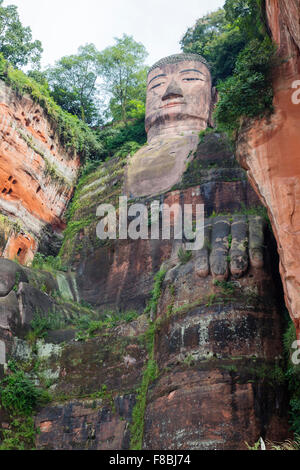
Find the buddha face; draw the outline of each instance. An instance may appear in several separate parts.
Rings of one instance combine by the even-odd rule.
[[[179,135],[185,132],[199,131],[207,128],[207,124],[210,116],[211,100],[211,91],[212,87],[210,71],[204,63],[196,60],[183,60],[177,63],[163,64],[151,70],[148,76],[147,89],[146,118],[146,131],[148,135],[148,142],[156,137],[160,137],[164,135]]]

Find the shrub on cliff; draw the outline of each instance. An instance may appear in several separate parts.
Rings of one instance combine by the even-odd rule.
[[[272,60],[274,56],[275,50],[274,46],[267,36],[263,42],[256,40],[251,41],[245,49],[238,56],[233,76],[218,84],[218,90],[220,94],[220,99],[216,108],[215,117],[219,128],[226,130],[234,130],[239,126],[240,118],[244,116],[252,118],[265,114],[265,112],[272,109],[273,95],[271,72],[272,68]]]
[[[186,52],[194,52],[203,55],[211,65],[213,79],[219,93],[219,100],[215,116],[218,127],[223,130],[231,132],[239,127],[240,118],[261,116],[267,111],[272,110],[273,95],[271,74],[275,49],[268,35],[265,15],[264,0],[226,0],[224,8],[199,19],[194,27],[189,29],[181,41],[182,48]]]
[[[103,150],[105,153],[104,158],[112,156],[118,152],[123,146],[130,142],[134,142],[140,145],[144,145],[147,139],[145,129],[144,114],[142,117],[136,120],[128,121],[126,125],[121,123],[117,123],[103,127],[101,130],[96,131],[99,139],[103,146]]]
[[[48,402],[50,398],[47,392],[36,387],[33,381],[27,377],[23,371],[16,368],[5,378],[0,382],[0,395],[1,405],[7,410],[13,414],[17,414],[23,416],[30,416],[35,408]]]
[[[227,20],[225,10],[220,9],[197,20],[196,24],[187,30],[180,43],[184,52],[189,53],[196,53],[204,56],[211,66],[212,77],[215,85],[220,80],[224,80],[232,74],[234,69],[237,56],[242,51],[246,44],[247,40],[238,27],[233,25]]]

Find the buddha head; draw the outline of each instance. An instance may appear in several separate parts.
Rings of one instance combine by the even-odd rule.
[[[208,64],[204,58],[197,54],[187,54],[183,53],[170,56],[160,60],[151,67],[148,74],[147,87],[146,118],[145,124],[148,137],[148,142],[157,137],[179,135],[183,133],[196,132],[206,129],[210,118],[212,99],[212,85],[211,76]]]

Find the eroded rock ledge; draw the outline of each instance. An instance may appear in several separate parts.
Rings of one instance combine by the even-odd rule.
[[[55,133],[55,123],[50,121],[43,109],[28,96],[20,96],[2,81],[0,81],[0,209],[2,216],[0,223],[0,251],[2,256],[12,259],[16,258],[23,264],[31,261],[40,243],[46,239],[45,245],[55,247],[54,238],[59,236],[65,226],[63,216],[64,212],[73,192],[73,187],[77,177],[79,166],[79,160],[78,156],[70,154],[61,146]]]

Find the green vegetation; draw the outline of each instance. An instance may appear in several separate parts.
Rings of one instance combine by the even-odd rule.
[[[213,80],[219,92],[220,96],[216,109],[215,118],[219,129],[227,132],[231,135],[240,126],[241,118],[246,117],[253,118],[272,111],[272,104],[273,94],[271,78],[271,71],[274,64],[275,48],[269,36],[265,21],[263,4],[262,0],[226,0],[224,8],[199,19],[194,27],[188,29],[181,42],[184,52],[191,52],[203,55],[211,65]]]
[[[167,271],[163,269],[162,268],[154,277],[154,286],[151,292],[151,297],[149,301],[145,310],[145,313],[148,313],[155,317],[157,310],[158,303],[161,295],[162,289],[162,285]]]
[[[203,143],[205,139],[206,136],[210,134],[217,133],[218,131],[218,129],[212,128],[208,128],[199,132],[199,144]]]
[[[277,451],[293,451],[300,450],[300,439],[296,438],[295,440],[291,440],[289,439],[282,443],[274,443],[270,441],[266,441],[264,444],[260,438],[254,445],[250,446],[246,441],[245,444],[248,450],[253,451],[265,450],[264,447],[265,445],[266,450]]]
[[[52,67],[48,67],[44,73],[30,73],[41,84],[48,84],[50,93],[54,100],[66,111],[76,116],[90,125],[96,126],[102,124],[104,119],[113,118],[114,122],[122,121],[125,125],[131,119],[143,118],[145,113],[146,79],[146,69],[143,63],[147,54],[143,45],[137,42],[130,36],[124,34],[122,38],[115,38],[115,45],[107,48],[101,52],[97,50],[94,44],[89,44],[80,47],[77,54],[63,57]],[[104,106],[103,101],[109,101],[108,106]],[[100,78],[102,82],[100,87],[98,82]],[[102,107],[103,116],[99,113]]]
[[[32,41],[32,33],[30,27],[23,27],[20,21],[16,6],[14,5],[3,6],[3,0],[0,0],[0,27],[1,35],[0,52],[6,60],[7,59],[15,67],[25,66],[29,63],[35,66],[39,65],[40,60],[43,49],[40,41]]]
[[[270,39],[267,36],[262,42],[256,39],[250,42],[244,50],[238,56],[233,75],[224,82],[218,85],[218,89],[221,98],[217,105],[215,115],[216,120],[220,128],[228,131],[232,131],[238,128],[242,117],[254,118],[258,116],[262,117],[265,114],[272,111],[273,94],[271,74],[275,49]]]
[[[37,408],[46,405],[51,399],[49,393],[41,387],[37,387],[33,379],[27,374],[13,361],[9,361],[8,366],[8,370],[4,379],[0,381],[0,401],[1,407],[5,409],[9,417],[9,427],[6,429],[0,429],[1,441],[0,450],[25,450],[34,449],[36,436],[39,430],[35,428],[34,421],[32,415]]]
[[[150,318],[149,323],[149,327],[145,335],[148,354],[148,361],[143,376],[142,382],[140,388],[136,391],[138,392],[136,405],[133,410],[132,418],[130,450],[138,450],[142,449],[143,436],[144,430],[144,419],[148,390],[151,383],[158,377],[159,371],[154,355],[155,336],[156,328],[159,322],[153,322]],[[162,293],[162,285],[166,274],[166,270],[162,269],[154,276],[154,286],[151,292],[151,297],[144,313],[151,313],[150,317],[155,317],[157,310],[158,303]]]
[[[192,256],[192,251],[188,250],[186,250],[182,247],[180,247],[177,254],[179,260],[181,264],[185,264],[191,260]]]
[[[214,282],[213,282],[216,287],[220,288],[221,295],[226,299],[230,300],[232,295],[234,294],[236,287],[235,283],[232,281],[224,281],[214,280]]]
[[[63,57],[52,67],[48,67],[43,75],[48,82],[51,95],[56,102],[66,111],[76,116],[90,125],[97,125],[100,119],[99,112],[99,104],[97,98],[97,80],[100,74],[101,60],[101,56],[99,52],[93,44],[88,44],[80,47],[77,54]]]
[[[55,256],[46,256],[40,253],[36,253],[31,268],[50,272],[61,271],[67,272],[68,268],[67,267],[62,265],[62,261],[60,257],[59,256],[53,257]]]
[[[13,68],[11,64],[5,60],[2,54],[0,56],[0,78],[6,82],[14,90],[21,95],[28,93],[34,101],[40,105],[44,110],[49,119],[56,125],[56,133],[62,145],[71,153],[77,152],[83,160],[88,158],[93,159],[100,159],[102,154],[102,145],[98,140],[95,133],[83,122],[77,117],[72,115],[61,109],[50,95],[48,88],[27,76],[21,71]]]
[[[11,372],[0,382],[0,401],[2,406],[13,415],[30,416],[37,407],[46,404],[50,399],[48,393],[37,387],[33,381],[28,377],[26,376],[24,372],[16,367],[15,363],[9,363],[9,367],[11,368]]]
[[[230,221],[232,221],[234,216],[237,215],[254,216],[258,216],[263,218],[268,224],[270,230],[272,230],[271,224],[269,219],[268,214],[266,207],[261,205],[247,208],[242,202],[241,207],[241,209],[235,211],[227,212],[215,212],[214,210],[210,216],[210,218],[220,217],[219,216],[229,217]]]
[[[72,315],[72,318],[68,317],[63,311],[49,312],[46,316],[36,312],[31,323],[32,332],[31,330],[28,334],[27,339],[32,345],[38,338],[45,338],[50,330],[51,331],[67,328],[71,328],[76,330],[76,341],[85,341],[95,336],[105,329],[113,328],[121,323],[129,323],[138,318],[139,314],[135,311],[118,312],[110,311],[104,312],[99,314],[92,310],[92,307],[87,304],[77,304]]]
[[[40,314],[37,310],[31,323],[32,331],[28,333],[27,339],[32,343],[34,343],[36,339],[43,338],[47,336],[48,331],[53,330],[58,330],[64,328],[67,324],[67,319],[63,315],[56,312],[48,312],[46,316]]]
[[[85,315],[81,316],[76,320],[75,325],[76,329],[78,330],[76,336],[76,341],[85,341],[95,336],[104,329],[113,328],[121,323],[129,323],[133,321],[138,318],[139,314],[134,311],[128,311],[123,313],[107,312],[102,314],[100,319],[95,319],[89,315]]]
[[[21,274],[20,272],[16,272],[16,276],[15,283],[13,289],[16,293],[18,291],[19,285]]]
[[[107,125],[97,132],[98,137],[102,144],[104,149],[103,156],[105,158],[110,157],[117,154],[117,152],[123,149],[124,154],[124,146],[132,146],[134,142],[140,145],[145,145],[147,138],[145,130],[144,114],[135,119],[127,120],[126,124],[121,122]],[[126,150],[126,156],[130,153]],[[133,150],[131,147],[130,152]]]
[[[207,61],[211,64],[213,80],[215,84],[220,80],[224,80],[233,73],[236,58],[246,44],[246,39],[242,34],[240,29],[230,23],[227,19],[224,9],[220,9],[197,20],[196,24],[192,27],[188,29],[180,43],[184,52],[196,53],[205,57]]]
[[[145,59],[148,54],[142,44],[138,43],[130,36],[124,34],[122,38],[115,38],[116,44],[105,49],[101,54],[101,78],[103,79],[106,92],[111,96],[109,107],[110,113],[115,121],[122,120],[126,125],[128,118],[142,117],[145,111],[146,85],[146,79],[147,69],[143,65]]]
[[[35,428],[34,419],[30,416],[26,416],[13,419],[10,425],[9,429],[2,429],[1,431],[2,437],[0,447],[0,451],[5,450],[35,450],[35,440],[39,430]]]
[[[45,176],[49,176],[53,182],[55,182],[60,185],[65,186],[70,189],[71,189],[71,185],[69,181],[66,179],[64,175],[60,173],[56,166],[50,163],[46,156],[43,156],[45,163],[45,168],[44,172]]]
[[[130,447],[131,450],[141,450],[142,448],[144,429],[144,419],[148,390],[151,383],[157,379],[159,373],[157,364],[154,357],[155,323],[150,322],[146,337],[148,353],[148,360],[146,368],[144,372],[142,382],[140,387],[137,391],[137,401],[132,414],[131,436]]]
[[[115,410],[115,409],[112,391],[108,391],[107,386],[105,385],[103,385],[100,391],[92,393],[89,398],[94,399],[99,399],[107,403],[111,406],[113,413]]]

